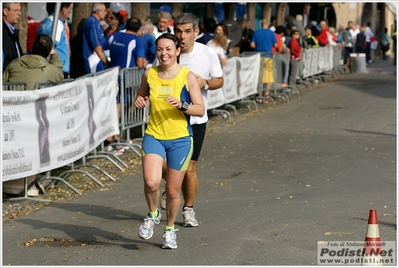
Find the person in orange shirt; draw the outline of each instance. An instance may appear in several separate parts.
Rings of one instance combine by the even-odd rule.
[[[284,35],[285,30],[284,26],[277,26],[276,31],[275,29],[275,34],[277,41],[277,46],[273,46],[272,48],[272,52],[273,54],[279,52],[283,52],[284,50],[284,44],[282,40],[282,38]]]

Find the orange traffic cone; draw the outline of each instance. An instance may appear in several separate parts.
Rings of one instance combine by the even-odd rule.
[[[383,264],[380,253],[381,251],[381,245],[379,232],[377,212],[376,210],[372,209],[369,214],[368,227],[366,236],[365,240],[365,244],[363,260],[363,266],[382,266]]]

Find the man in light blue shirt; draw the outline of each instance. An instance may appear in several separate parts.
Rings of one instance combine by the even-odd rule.
[[[68,32],[67,19],[70,15],[72,11],[72,3],[61,3],[61,6],[59,14],[59,20],[57,26],[57,30],[54,39],[54,47],[63,65],[64,78],[69,78],[70,68],[70,48]],[[51,36],[52,34],[52,29],[54,16],[54,12],[52,14],[41,22],[37,31],[37,35],[41,34],[45,34]]]

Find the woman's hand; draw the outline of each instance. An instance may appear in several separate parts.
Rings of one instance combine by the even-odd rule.
[[[142,109],[146,107],[148,99],[148,96],[142,97],[144,96],[137,95],[136,100],[135,98],[135,103],[134,103],[136,108]]]
[[[170,104],[174,107],[178,109],[182,108],[181,107],[181,101],[176,98],[172,96],[165,98],[164,100]]]

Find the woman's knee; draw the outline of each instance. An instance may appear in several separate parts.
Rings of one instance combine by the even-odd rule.
[[[146,190],[151,192],[158,191],[159,189],[160,184],[160,180],[156,179],[149,178],[145,178],[144,181],[145,186]]]

